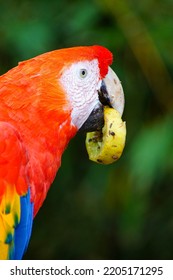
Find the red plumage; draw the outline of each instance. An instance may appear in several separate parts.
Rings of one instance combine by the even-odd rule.
[[[76,61],[81,61],[97,59],[99,63],[100,75],[100,79],[104,77],[108,71],[108,67],[112,62],[112,55],[106,48],[99,46],[91,47],[80,47],[58,50],[43,54],[29,60],[19,63],[19,65],[0,77],[0,125],[1,129],[0,136],[0,147],[1,155],[4,153],[5,157],[0,159],[0,199],[3,197],[6,190],[6,184],[13,186],[15,191],[16,195],[22,196],[30,190],[31,195],[30,200],[34,207],[34,216],[37,213],[45,198],[48,190],[55,177],[57,171],[61,164],[61,156],[69,141],[77,132],[77,128],[71,123],[71,114],[72,108],[62,86],[58,81],[63,71]],[[0,250],[1,248],[1,243],[5,242],[0,233]],[[4,149],[7,149],[5,154]],[[0,211],[3,211],[1,206]],[[11,234],[14,234],[12,229]],[[6,135],[8,139],[5,140]]]

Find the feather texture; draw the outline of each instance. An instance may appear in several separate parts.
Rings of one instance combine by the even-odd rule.
[[[33,221],[33,203],[31,203],[30,198],[30,189],[27,194],[25,196],[21,196],[20,199],[20,212],[21,210],[20,223],[16,226],[15,230],[14,239],[14,249],[12,253],[11,251],[11,255],[10,258],[13,259],[20,259],[22,258],[24,253],[28,246],[29,241],[31,234],[32,227]]]

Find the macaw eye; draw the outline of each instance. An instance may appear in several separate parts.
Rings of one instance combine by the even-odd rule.
[[[85,78],[86,77],[88,73],[86,69],[80,69],[80,74],[79,72],[80,78]]]

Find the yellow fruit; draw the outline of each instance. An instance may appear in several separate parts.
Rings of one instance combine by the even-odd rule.
[[[89,159],[98,163],[107,164],[113,163],[114,162],[119,159],[123,151],[125,145],[126,133],[126,126],[125,122],[122,121],[120,113],[116,110],[112,108],[106,107],[104,107],[104,126],[101,131],[89,132],[86,136],[86,147],[89,157]]]

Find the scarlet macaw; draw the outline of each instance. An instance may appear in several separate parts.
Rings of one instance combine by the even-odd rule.
[[[112,63],[112,53],[107,49],[100,46],[93,46],[89,47],[76,47],[52,51],[23,62],[0,77],[0,259],[21,259],[27,247],[31,234],[33,219],[37,213],[42,204],[61,164],[61,157],[65,148],[70,140],[80,128],[88,131],[97,129],[103,125],[103,106],[106,105],[118,107],[122,110],[122,100],[111,97],[108,93],[104,79],[108,74],[109,65]]]

